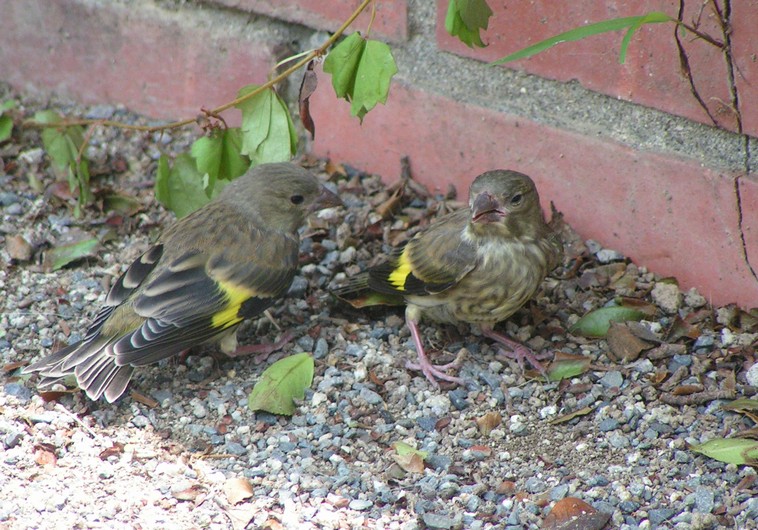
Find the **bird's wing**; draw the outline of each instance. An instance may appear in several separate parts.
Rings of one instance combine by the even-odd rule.
[[[425,295],[443,292],[457,283],[476,266],[476,250],[474,245],[462,236],[469,217],[468,210],[464,209],[448,215],[417,234],[405,245],[393,253],[388,262],[369,270],[369,287],[379,292],[394,294],[415,295]]]
[[[111,348],[117,364],[138,366],[152,363],[220,335],[243,320],[261,313],[286,292],[294,276],[297,264],[298,247],[296,238],[253,230],[242,244],[235,246],[226,246],[211,254],[195,250],[183,254],[158,267],[146,284],[125,304],[119,307],[103,327],[103,334],[109,335],[111,321],[119,338],[111,344]],[[139,327],[125,333],[118,328],[122,319],[128,322],[136,314],[142,321]]]

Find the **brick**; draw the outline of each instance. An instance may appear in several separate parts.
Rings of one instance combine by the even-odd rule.
[[[217,3],[256,13],[322,30],[333,31],[340,27],[360,4],[360,0],[340,1],[308,0],[278,0],[274,2],[267,0],[212,0]],[[371,35],[375,38],[383,38],[397,43],[408,39],[408,12],[406,0],[383,0],[373,4],[376,8],[376,15],[371,26]],[[349,33],[359,29],[365,36],[371,16],[371,5],[354,22]]]
[[[691,94],[690,86],[681,72],[678,52],[673,35],[673,23],[649,25],[636,33],[629,47],[625,65],[618,64],[618,55],[624,32],[617,32],[594,36],[575,42],[562,43],[531,58],[512,63],[506,66],[560,81],[578,80],[586,88],[708,124],[714,124]],[[441,49],[485,61],[493,61],[527,46],[579,26],[612,18],[638,15],[651,11],[662,11],[672,16],[677,14],[678,2],[673,0],[625,0],[610,3],[589,1],[571,2],[505,0],[501,2],[488,2],[495,13],[482,39],[490,45],[483,49],[471,49],[445,32],[444,24],[447,2],[438,3],[437,42]],[[726,65],[720,48],[687,34],[681,38],[686,50],[695,83],[711,114],[720,126],[735,131],[737,126],[734,114],[729,108],[730,96]],[[758,107],[749,103],[758,99],[758,63],[755,59],[754,29],[758,26],[758,0],[733,2],[733,46],[739,73],[735,73],[737,88],[742,91],[743,129],[749,134],[758,135]],[[713,12],[707,6],[702,12],[700,30],[723,40]],[[698,20],[699,2],[686,2],[684,21]]]
[[[758,306],[758,284],[744,263],[739,232],[733,175],[702,167],[700,162],[637,151],[616,143],[545,126],[525,119],[461,103],[395,83],[386,106],[379,105],[366,116],[362,125],[349,115],[348,103],[335,101],[327,79],[322,78],[320,87],[310,101],[317,132],[313,153],[374,172],[393,182],[400,174],[400,158],[409,155],[414,177],[431,188],[444,191],[450,183],[464,193],[473,177],[483,171],[499,167],[520,170],[534,176],[546,207],[552,200],[583,237],[596,239],[608,247],[618,249],[642,265],[662,275],[676,276],[684,289],[696,285],[704,296],[716,303],[736,302],[745,306]],[[757,210],[743,205],[751,255],[758,253]],[[743,187],[750,204],[758,204],[754,174]]]
[[[277,43],[274,39],[240,43],[240,37],[228,32],[221,35],[196,22],[197,17],[185,17],[179,12],[169,12],[144,4],[138,9],[130,9],[122,4],[111,3],[99,4],[77,0],[30,0],[26,1],[0,0],[0,32],[3,44],[0,48],[0,67],[4,81],[22,89],[51,91],[88,103],[125,103],[132,110],[155,117],[170,119],[191,117],[200,111],[199,106],[211,108],[232,100],[243,85],[266,82],[267,74],[276,61],[272,50]]]

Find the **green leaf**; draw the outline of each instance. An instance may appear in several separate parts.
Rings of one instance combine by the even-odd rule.
[[[250,166],[250,160],[245,156],[241,154],[242,138],[242,132],[240,128],[216,129],[209,137],[202,137],[195,141],[191,148],[191,156],[196,159],[197,168],[201,174],[207,174],[209,178],[206,192],[211,194],[217,180],[221,179],[230,181],[245,173]]]
[[[297,146],[297,135],[288,109],[285,103],[273,89],[267,89],[238,105],[242,112],[242,123],[241,154],[248,156],[253,166],[263,163],[289,161],[296,152]],[[240,97],[258,88],[258,85],[249,85],[238,91]]]
[[[754,465],[758,464],[758,441],[741,438],[717,438],[708,441],[702,444],[691,445],[690,449],[695,452],[702,454],[710,458],[723,462],[733,464],[743,464]]]
[[[156,174],[154,188],[155,196],[158,201],[165,206],[168,207],[170,200],[170,190],[168,185],[171,171],[168,157],[165,155],[161,155],[159,159]]]
[[[351,101],[351,115],[356,116],[361,120],[378,103],[386,103],[392,78],[397,72],[397,67],[389,47],[383,42],[363,39],[358,33],[353,33],[338,44],[329,54],[324,63],[324,71],[332,75],[332,84],[338,97]]]
[[[448,8],[445,20],[445,30],[452,36],[457,36],[463,43],[472,48],[475,46],[482,47],[486,46],[481,39],[480,30],[487,30],[489,19],[493,13],[485,0],[449,0]]]
[[[50,271],[54,271],[58,270],[72,262],[86,257],[93,256],[95,249],[99,246],[99,242],[97,238],[92,238],[73,243],[59,246],[52,249],[47,252],[45,258],[45,262]]]
[[[610,327],[611,322],[634,321],[638,321],[646,316],[641,310],[620,306],[610,306],[601,308],[590,312],[578,320],[568,331],[572,334],[598,338],[605,337]]]
[[[248,398],[248,405],[251,410],[264,410],[275,414],[292,415],[295,411],[295,405],[293,399],[304,399],[304,390],[312,384],[314,372],[314,362],[312,356],[304,352],[279,360],[264,371],[259,381],[254,387]]]
[[[13,126],[13,121],[11,117],[4,115],[0,115],[0,143],[4,142],[11,137]]]
[[[349,100],[351,99],[353,94],[356,74],[361,57],[367,41],[357,32],[348,36],[335,46],[329,53],[324,61],[323,68],[324,72],[331,74],[333,87],[337,96]]]
[[[619,62],[623,64],[625,60],[626,50],[634,32],[642,26],[648,24],[671,22],[677,22],[677,20],[662,12],[650,12],[644,15],[611,19],[575,28],[522,49],[507,56],[490,63],[491,66],[498,65],[517,60],[530,57],[548,49],[560,43],[580,40],[590,36],[624,29],[628,30],[623,40],[619,58]]]
[[[84,132],[82,127],[77,125],[64,127],[47,127],[43,129],[41,135],[45,149],[51,160],[53,168],[58,174],[66,176],[71,192],[78,192],[78,201],[74,213],[79,217],[81,206],[91,201],[93,197],[89,185],[90,177],[87,158],[83,155],[79,157],[79,152],[84,142]],[[40,111],[35,114],[34,119],[40,123],[53,124],[60,122],[62,118],[53,111]]]
[[[392,446],[396,453],[401,456],[414,455],[418,455],[424,461],[429,455],[429,451],[422,451],[415,448],[409,444],[401,441],[393,442]]]
[[[547,368],[548,379],[552,381],[559,381],[563,379],[567,379],[584,373],[588,370],[591,363],[591,358],[583,355],[557,352],[554,359]]]
[[[374,40],[367,41],[358,66],[351,106],[351,115],[356,116],[362,121],[363,117],[379,103],[385,104],[389,93],[391,79],[398,70],[388,44]]]
[[[155,189],[156,197],[164,206],[172,211],[179,217],[183,217],[201,207],[218,194],[223,186],[216,185],[210,198],[206,193],[207,181],[198,171],[195,163],[189,153],[183,153],[177,156],[172,167],[168,168],[168,162],[163,156],[159,162],[158,171],[156,175]]]

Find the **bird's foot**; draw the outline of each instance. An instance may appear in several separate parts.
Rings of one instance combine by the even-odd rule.
[[[249,355],[256,355],[256,361],[260,362],[270,355],[274,352],[279,350],[291,341],[294,337],[294,333],[291,331],[287,331],[275,343],[264,343],[242,346],[239,347],[229,354],[230,357],[237,357]]]
[[[510,349],[508,350],[501,348],[496,357],[516,360],[520,368],[524,371],[524,360],[527,360],[531,366],[535,368],[540,374],[546,378],[548,377],[547,371],[540,361],[545,359],[551,355],[548,353],[537,355],[529,348],[514,341],[514,343],[505,345]]]
[[[546,378],[548,377],[547,371],[540,361],[549,357],[551,353],[536,355],[531,349],[517,341],[511,339],[505,335],[494,331],[494,330],[482,328],[484,335],[496,341],[508,349],[501,348],[496,357],[516,360],[520,368],[524,371],[524,360],[527,360],[540,374]]]
[[[453,362],[440,365],[435,365],[431,363],[425,355],[418,355],[419,363],[406,362],[406,369],[422,372],[427,379],[435,388],[439,388],[439,384],[438,380],[440,380],[460,385],[464,384],[464,379],[447,374],[446,371],[452,369],[458,369],[463,362],[464,356],[462,351]]]

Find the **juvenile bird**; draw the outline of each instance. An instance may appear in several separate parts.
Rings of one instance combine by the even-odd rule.
[[[460,378],[449,375],[444,371],[457,366],[455,362],[444,365],[433,365],[426,356],[417,326],[422,318],[444,323],[456,324],[460,322],[479,325],[483,334],[506,347],[501,353],[522,363],[525,358],[544,374],[544,369],[530,349],[493,329],[496,324],[508,318],[531,298],[545,277],[561,261],[562,244],[546,223],[540,206],[538,193],[531,178],[519,172],[507,170],[494,170],[479,175],[469,187],[469,207],[446,215],[419,232],[408,242],[394,251],[387,262],[372,268],[351,282],[351,286],[363,285],[380,293],[403,296],[407,304],[405,315],[418,356],[418,364],[407,363],[407,367],[421,371],[433,385],[438,386],[437,379],[457,383],[463,382]]]
[[[73,373],[79,385],[93,401],[103,396],[111,403],[123,394],[135,368],[165,359],[202,343],[219,341],[221,350],[228,354],[244,354],[266,349],[264,344],[237,348],[236,329],[243,320],[258,315],[286,294],[298,266],[299,239],[298,230],[310,212],[341,204],[338,197],[321,185],[317,178],[303,168],[290,163],[261,164],[228,184],[214,200],[169,227],[149,249],[131,264],[110,290],[103,306],[83,339],[27,367],[24,372],[37,372],[43,376],[39,386],[47,386]]]

